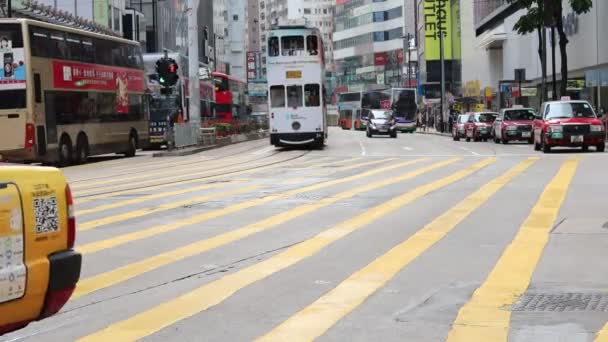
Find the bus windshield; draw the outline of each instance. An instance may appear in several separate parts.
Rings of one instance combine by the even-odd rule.
[[[25,61],[23,41],[21,26],[18,24],[0,24],[0,54],[3,61],[3,67],[0,73],[0,95],[3,99],[0,102],[0,109],[5,109],[26,108],[26,76]]]
[[[175,97],[162,97],[151,99],[150,104],[150,121],[163,121],[167,120],[167,116],[177,110],[178,106],[178,99]]]
[[[393,98],[392,109],[394,113],[395,117],[402,118],[406,120],[414,120],[416,115],[417,108],[416,99],[416,93],[414,89],[403,89],[399,90],[393,90]]]

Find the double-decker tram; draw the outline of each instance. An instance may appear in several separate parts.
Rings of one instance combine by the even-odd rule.
[[[323,45],[319,30],[300,24],[277,25],[269,32],[267,63],[268,96],[270,117],[270,143],[275,146],[295,146],[302,145],[322,147],[327,139],[327,126],[325,92],[323,81],[325,73]]]

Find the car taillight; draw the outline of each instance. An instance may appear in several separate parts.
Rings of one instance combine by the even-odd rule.
[[[25,148],[28,149],[32,149],[35,145],[35,126],[32,124],[26,124],[25,131],[26,129],[25,136]]]
[[[72,194],[69,185],[66,185],[65,191],[67,207],[68,223],[68,249],[73,248],[75,243],[76,227],[76,222],[74,214],[74,204]]]
[[[49,291],[46,296],[44,305],[43,310],[39,318],[42,319],[53,315],[57,313],[67,302],[71,296],[75,288],[74,286],[67,288],[56,291]]]

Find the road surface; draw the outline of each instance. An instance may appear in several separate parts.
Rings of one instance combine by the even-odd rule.
[[[365,138],[365,133],[332,129],[326,149],[309,151],[273,149],[266,140],[239,144],[187,157],[153,158],[145,152],[134,158],[100,159],[89,164],[64,169],[76,198],[78,227],[77,248],[84,256],[82,278],[73,297],[59,315],[2,337],[0,341],[305,341],[582,341],[607,340],[608,311],[608,153],[561,151],[546,155],[534,151],[531,145],[453,142],[449,137],[419,134],[400,134],[398,138]]]

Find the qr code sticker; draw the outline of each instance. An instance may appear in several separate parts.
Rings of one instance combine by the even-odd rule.
[[[56,197],[47,197],[43,198],[38,198],[34,199],[34,207],[36,222],[36,234],[42,234],[56,232],[59,230],[57,207],[57,201]]]

